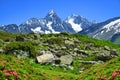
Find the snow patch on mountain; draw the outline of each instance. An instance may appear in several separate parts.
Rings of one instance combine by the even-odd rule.
[[[32,22],[33,21],[25,21],[27,22],[25,23],[30,25]]]
[[[41,27],[36,27],[35,29],[31,28],[31,32],[32,31],[35,33],[44,33],[41,29]]]
[[[117,29],[115,30],[118,31],[120,30],[117,30],[119,26],[120,28],[120,19],[113,21],[103,27],[104,30],[106,28],[107,29],[106,32],[108,32],[112,30],[113,29]],[[115,25],[116,25],[116,26],[115,27]],[[116,33],[117,33],[117,32],[116,32]]]
[[[48,23],[46,24],[49,30],[53,33],[59,33],[61,32],[56,32],[52,27],[52,23],[54,22],[48,21]]]
[[[76,31],[74,32],[78,32],[82,30],[82,29],[80,24],[76,24],[75,25],[74,20],[75,19],[71,18],[67,21],[70,25],[71,23],[71,25],[73,29],[74,30]]]
[[[45,33],[46,34],[50,34],[52,32],[45,30],[44,34]]]
[[[52,10],[48,13],[49,17],[51,17],[55,14],[57,14]]]

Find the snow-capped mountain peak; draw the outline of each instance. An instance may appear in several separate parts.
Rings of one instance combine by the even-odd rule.
[[[52,16],[52,15],[57,14],[52,10],[49,11],[51,12],[47,13]]]
[[[71,24],[72,27],[75,32],[78,32],[82,30],[81,25],[82,24],[78,24],[74,23],[74,19],[73,18],[69,18],[69,19],[65,21],[70,24]]]
[[[66,23],[70,24],[73,29],[76,33],[82,31],[82,29],[83,29],[91,25],[91,23],[86,19],[85,18],[75,14],[72,14],[72,15],[68,17],[65,21]]]
[[[50,10],[47,15],[46,17],[53,17],[57,16],[56,12],[54,10]]]
[[[94,24],[88,28],[85,29],[81,32],[80,33],[84,34],[88,34],[87,35],[92,37],[106,40],[110,40],[112,37],[113,36],[118,33],[120,33],[120,17],[114,17],[116,18],[112,18],[103,22],[95,24]]]

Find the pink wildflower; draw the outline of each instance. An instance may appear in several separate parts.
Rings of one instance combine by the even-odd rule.
[[[17,72],[13,71],[15,72],[12,72],[13,75],[17,78],[18,78],[18,76]]]
[[[3,70],[4,73],[8,73],[10,71],[7,70]]]
[[[4,61],[1,62],[2,66],[4,66],[6,62]]]
[[[119,73],[115,72],[112,74],[112,79],[114,79],[118,74]]]
[[[107,80],[106,75],[105,77],[104,75],[103,80]]]
[[[9,73],[5,73],[5,76],[9,77],[11,75]]]

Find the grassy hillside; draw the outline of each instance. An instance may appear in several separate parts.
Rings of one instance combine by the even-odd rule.
[[[44,65],[36,64],[34,60],[29,58],[30,59],[26,58],[28,59],[18,59],[14,56],[12,55],[8,55],[0,54],[0,63],[1,61],[0,66],[0,80],[7,80],[5,79],[12,80],[10,79],[15,80],[60,80],[64,79],[67,80],[71,80],[76,79],[76,80],[80,77],[77,76],[79,75],[73,74],[69,71],[65,70],[62,69],[64,68],[59,68],[53,67],[49,65]],[[4,70],[10,70],[12,73],[12,71],[17,73],[18,77],[17,77],[12,74],[11,75],[9,71],[8,74],[10,74],[10,76],[6,76]]]
[[[2,32],[1,31],[0,40],[0,80],[6,80],[4,79],[13,80],[94,80],[94,79],[98,80],[102,80],[103,77],[107,77],[107,79],[110,79],[111,74],[115,71],[119,71],[119,58],[120,46],[107,41],[90,38],[87,36],[76,34],[63,33],[57,34],[32,34],[34,33],[28,34],[13,34]],[[37,56],[43,55],[42,52],[47,53],[48,51],[53,54],[53,55],[59,59],[62,57],[65,57],[65,55],[71,55],[72,57],[72,63],[70,64],[54,63],[50,63],[40,64],[36,59]],[[27,52],[28,53],[30,54],[26,56]],[[114,78],[117,79],[118,76]],[[69,60],[69,58],[65,60]]]
[[[119,64],[120,60],[120,57],[113,59],[103,64],[101,64],[94,66],[89,69],[85,70],[82,74],[81,72],[79,79],[80,77],[80,80],[120,80],[120,62]]]

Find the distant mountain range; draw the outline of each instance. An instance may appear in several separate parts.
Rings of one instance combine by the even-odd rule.
[[[120,17],[118,17],[112,18],[103,22],[97,23],[93,23],[86,19],[86,18],[79,16],[81,15],[72,14],[72,15],[67,17],[64,21],[62,20],[61,19],[52,9],[44,18],[31,18],[26,21],[25,22],[20,24],[21,25],[12,24],[1,26],[0,25],[0,30],[1,30],[12,33],[39,33],[43,34],[56,33],[65,32],[74,33],[78,33],[87,35],[91,37],[101,39],[108,40],[114,42],[118,44],[120,44]]]
[[[31,18],[26,21],[23,23],[19,25],[13,24],[5,25],[0,27],[0,29],[7,32],[16,33],[32,33],[30,32],[39,33],[46,34],[51,33],[55,33],[66,32],[73,33],[77,33],[83,29],[88,27],[91,26],[91,22],[90,22],[85,18],[82,17],[78,15],[73,15],[69,16],[66,20],[62,21],[60,17],[59,19],[59,16],[52,10],[43,18],[39,18],[41,19],[35,18]]]

